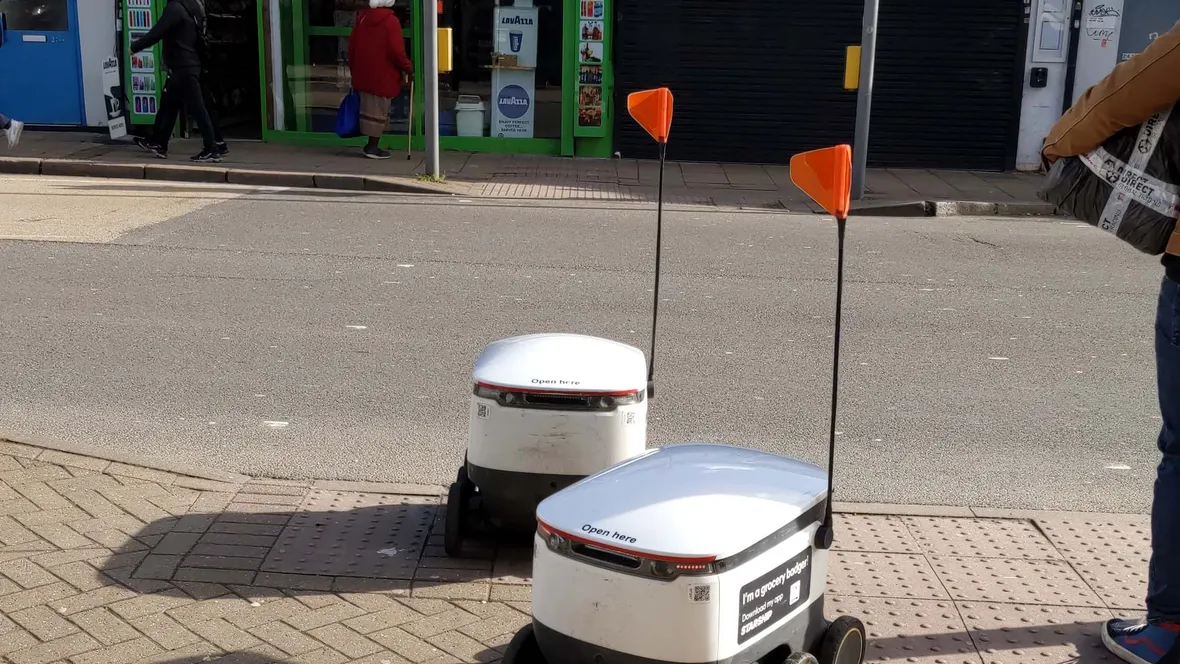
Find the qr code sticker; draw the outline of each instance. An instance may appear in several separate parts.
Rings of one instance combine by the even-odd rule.
[[[624,421],[626,425],[634,425],[636,418],[636,414],[633,412],[626,412]]]
[[[477,417],[485,420],[488,416],[488,408],[486,404],[477,404]]]
[[[689,598],[692,603],[706,603],[711,601],[711,585],[691,585],[689,588]]]

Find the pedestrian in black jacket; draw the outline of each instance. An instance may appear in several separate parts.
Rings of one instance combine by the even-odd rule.
[[[205,11],[199,0],[168,0],[159,19],[148,33],[131,44],[131,52],[137,53],[162,42],[163,63],[168,72],[168,79],[151,139],[137,139],[136,143],[141,147],[162,157],[166,155],[167,137],[172,131],[179,109],[178,99],[182,101],[189,115],[196,121],[204,143],[203,151],[191,159],[196,162],[221,162],[222,150],[218,149],[219,137],[205,103],[206,96],[201,79],[205,55]]]

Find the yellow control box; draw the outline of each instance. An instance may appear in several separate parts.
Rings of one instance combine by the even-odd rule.
[[[438,69],[439,73],[447,73],[452,71],[453,67],[453,33],[452,28],[438,28],[437,33]]]
[[[848,46],[846,50],[846,61],[844,83],[844,88],[850,91],[859,89],[861,55],[862,47],[857,45],[855,46]]]

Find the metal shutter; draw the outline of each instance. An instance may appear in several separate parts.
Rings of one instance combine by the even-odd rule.
[[[1022,0],[881,0],[868,160],[871,166],[993,170],[1014,169],[1027,29]]]
[[[675,111],[668,151],[670,160],[785,163],[794,152],[850,140],[854,126],[856,94],[843,90],[844,46],[859,41],[862,6],[860,0],[744,0],[726,3],[700,0],[617,0],[615,65],[617,149],[627,158],[647,158],[656,155],[654,143],[626,114],[626,95],[633,91],[667,85],[675,94]]]
[[[844,47],[860,41],[863,6],[861,0],[746,0],[725,4],[695,0],[617,0],[616,85],[616,144],[625,158],[645,158],[655,155],[655,146],[624,112],[628,92],[667,85],[677,97],[668,158],[685,161],[785,163],[798,151],[853,141],[857,93],[843,90]],[[1014,165],[1023,75],[1025,26],[1022,0],[881,0],[869,162],[872,166],[1004,170]]]

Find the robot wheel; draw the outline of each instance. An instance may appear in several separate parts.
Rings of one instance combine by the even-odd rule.
[[[530,622],[520,629],[514,636],[506,648],[502,660],[502,664],[548,664],[539,646],[532,624]]]
[[[862,664],[866,653],[866,632],[863,624],[859,619],[852,616],[840,616],[830,624],[821,643],[818,659],[819,664]]]
[[[788,656],[786,660],[784,660],[783,664],[819,664],[817,659],[809,653],[803,652],[795,652]]]
[[[474,493],[474,486],[468,477],[465,464],[459,469],[455,482],[449,487],[444,532],[444,549],[446,554],[451,557],[458,557],[462,555],[463,542],[470,523],[471,499]]]

